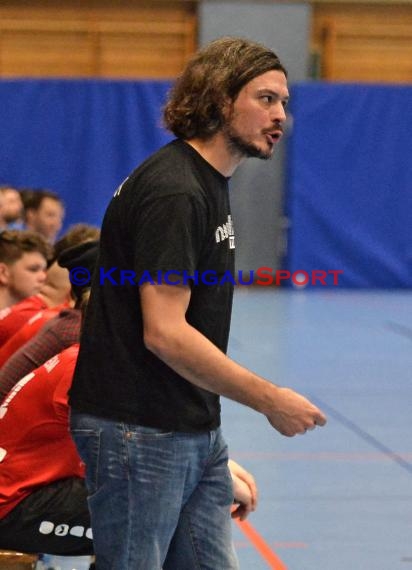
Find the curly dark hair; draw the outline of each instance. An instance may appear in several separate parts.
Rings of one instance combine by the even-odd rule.
[[[242,87],[259,75],[271,70],[282,71],[287,77],[287,72],[274,52],[263,45],[246,39],[233,37],[224,37],[210,43],[194,55],[170,91],[168,100],[164,109],[163,117],[165,126],[179,138],[190,139],[196,137],[206,140],[219,131],[225,121],[222,110],[228,101],[234,102]]]

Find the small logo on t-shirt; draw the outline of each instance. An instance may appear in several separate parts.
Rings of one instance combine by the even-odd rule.
[[[0,420],[4,418],[8,410],[9,405],[14,398],[25,385],[33,379],[35,375],[34,372],[30,372],[30,373],[23,377],[20,381],[16,383],[4,400],[0,407]]]
[[[235,249],[235,241],[233,221],[232,220],[231,215],[228,215],[227,222],[217,227],[215,234],[216,243],[219,243],[225,240],[228,240],[230,250],[231,249]]]
[[[56,355],[54,356],[45,362],[44,367],[48,373],[50,373],[60,361],[59,355]]]
[[[113,197],[115,197],[119,196],[123,187],[125,183],[128,179],[128,176],[127,178],[122,181],[122,182],[118,187],[115,192]]]

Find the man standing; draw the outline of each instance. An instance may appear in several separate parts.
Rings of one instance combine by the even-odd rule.
[[[98,264],[100,271],[95,273],[70,400],[72,408],[72,433],[85,465],[98,570],[194,570],[230,570],[238,567],[231,543],[230,514],[233,492],[227,466],[227,448],[220,431],[220,394],[260,411],[279,432],[290,437],[327,422],[325,416],[303,396],[267,381],[226,357],[233,289],[230,279],[212,286],[200,277],[210,270],[219,277],[234,269],[234,234],[228,198],[228,179],[246,157],[270,158],[282,132],[288,95],[286,72],[276,55],[264,46],[238,38],[220,38],[195,54],[173,88],[164,112],[165,124],[178,137],[138,167],[115,193],[104,218]],[[176,284],[176,276],[185,276]]]

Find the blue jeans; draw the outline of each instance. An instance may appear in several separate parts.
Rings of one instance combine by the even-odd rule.
[[[232,481],[227,465],[227,447],[220,430],[200,433],[179,433],[110,421],[85,414],[71,413],[71,431],[80,455],[86,465],[86,478],[96,560],[98,570],[198,570],[238,570],[238,564],[232,543],[230,509],[233,499]]]

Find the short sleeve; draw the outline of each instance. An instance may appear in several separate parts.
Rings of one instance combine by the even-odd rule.
[[[154,199],[146,202],[145,206],[136,218],[136,226],[134,234],[134,266],[137,282],[146,271],[152,274],[158,271],[176,271],[181,272],[186,271],[190,274],[196,270],[206,234],[207,218],[207,209],[201,201],[192,196],[184,194],[176,194]]]

